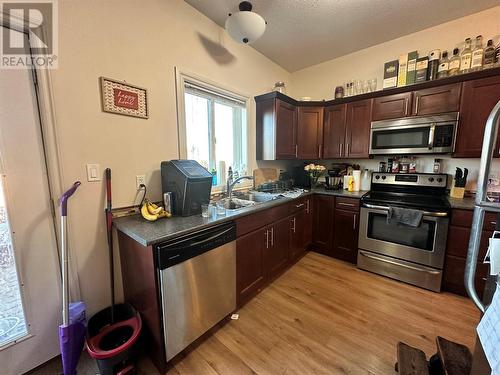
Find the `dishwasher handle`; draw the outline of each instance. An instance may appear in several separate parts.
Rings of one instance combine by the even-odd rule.
[[[162,243],[156,246],[157,267],[161,270],[171,267],[184,261],[233,241],[236,239],[236,223],[230,222],[186,235],[179,238]]]

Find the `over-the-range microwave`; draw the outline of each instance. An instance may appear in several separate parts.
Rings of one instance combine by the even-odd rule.
[[[421,154],[452,153],[454,150],[459,114],[458,112],[438,115],[410,117],[389,120],[375,121],[371,123],[370,144],[370,155],[397,154]]]

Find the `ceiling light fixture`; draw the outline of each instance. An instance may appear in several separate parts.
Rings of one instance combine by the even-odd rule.
[[[252,11],[252,5],[249,1],[244,1],[239,4],[239,12],[232,14],[230,13],[225,23],[225,27],[231,38],[238,42],[238,43],[251,44],[262,36],[265,31],[267,22],[258,14]]]

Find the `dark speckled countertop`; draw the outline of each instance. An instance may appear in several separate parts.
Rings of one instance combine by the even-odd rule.
[[[449,202],[452,208],[456,209],[460,209],[473,210],[474,208],[474,196],[470,196],[472,197],[465,197],[461,199],[456,198],[448,197]]]
[[[181,217],[177,216],[169,219],[163,219],[153,222],[149,222],[145,220],[139,215],[134,215],[115,219],[114,224],[117,229],[126,234],[144,246],[153,245],[166,240],[228,221],[282,204],[294,200],[290,198],[280,198],[274,200],[231,212],[228,211],[225,216],[217,216],[214,211],[210,217],[205,218],[200,215],[195,215],[187,217]],[[367,191],[353,192],[349,192],[342,190],[334,190],[316,189],[312,191],[303,193],[299,198],[313,194],[317,194],[348,197],[360,199]]]

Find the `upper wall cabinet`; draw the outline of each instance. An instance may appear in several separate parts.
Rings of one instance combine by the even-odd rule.
[[[370,127],[371,123],[372,99],[368,99],[349,103],[347,104],[346,125],[346,149],[345,156],[349,158],[369,158]]]
[[[319,159],[322,157],[323,139],[323,107],[298,107],[297,142],[297,159]]]
[[[262,100],[258,102],[256,108],[256,154],[257,160],[268,160],[295,159],[297,155],[297,110],[295,106],[276,98]]]
[[[340,104],[326,107],[324,113],[323,144],[323,159],[343,158],[345,155],[345,146],[346,124],[346,114],[347,104]]]
[[[404,117],[411,115],[412,105],[412,92],[405,92],[407,93],[394,94],[376,98],[373,101],[372,121],[376,121]]]
[[[500,76],[499,76],[465,82],[463,83],[460,110],[460,114],[457,138],[455,149],[454,157],[462,157],[466,158],[473,157],[477,158],[481,156],[482,147],[485,124],[490,112],[500,99]],[[497,137],[497,144],[495,152],[495,156],[499,157],[500,137]]]
[[[412,114],[416,116],[429,115],[450,112],[458,112],[460,107],[460,98],[461,84],[457,82],[456,84],[440,86],[416,91],[413,92],[414,99],[413,100],[413,109]]]

